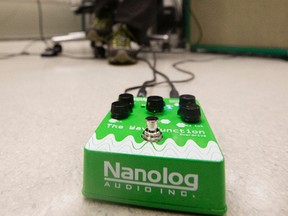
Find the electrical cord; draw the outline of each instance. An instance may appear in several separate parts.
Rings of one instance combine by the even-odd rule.
[[[26,56],[31,55],[31,56],[34,55],[40,55],[37,53],[31,53],[27,51],[37,40],[33,40],[31,41],[22,49],[23,50],[17,53],[0,53],[0,60],[2,60],[9,59],[14,57],[26,55]]]
[[[156,76],[156,71],[154,69],[156,68],[157,60],[156,55],[153,51],[152,55],[153,53],[153,65],[151,65],[151,64],[147,59],[141,58],[138,57],[138,61],[139,60],[146,62],[151,69],[153,74],[153,79],[151,80],[145,81],[139,89],[138,94],[137,92],[137,96],[141,97],[145,97],[147,95],[146,86],[152,83],[156,82],[157,77]],[[141,50],[142,49],[138,50],[141,51]]]
[[[191,62],[196,63],[206,62],[210,62],[215,60],[231,58],[235,57],[237,56],[230,56],[228,57],[224,57],[218,58],[220,57],[215,57],[204,59],[190,59],[178,61],[172,64],[172,67],[179,72],[183,73],[189,76],[187,79],[177,80],[171,80],[172,83],[183,83],[191,81],[195,79],[195,74],[192,72],[184,69],[178,66]],[[167,83],[167,81],[162,81],[160,82],[151,82],[146,84],[145,88],[150,87],[154,87],[163,84]],[[134,86],[126,89],[125,92],[125,93],[142,88],[143,88],[143,85],[139,86]],[[149,65],[150,68],[151,64],[148,60]],[[145,60],[147,61],[146,58]]]
[[[176,89],[173,84],[174,83],[183,83],[191,81],[194,79],[195,79],[195,75],[193,72],[180,68],[179,65],[189,62],[197,62],[197,61],[189,59],[190,60],[184,60],[173,63],[172,67],[176,69],[179,72],[189,75],[190,77],[186,79],[180,80],[168,80],[172,83],[173,87],[169,86],[171,87],[170,97],[178,97],[179,95]],[[150,87],[154,87],[165,83],[169,83],[166,78],[166,81],[156,82],[150,82],[145,85],[145,88]],[[126,89],[125,92],[126,93],[134,90],[143,88],[143,84],[142,86],[134,86]],[[155,72],[157,74],[166,76],[169,79],[166,75],[161,72],[160,72],[155,69],[155,70],[153,73]],[[148,64],[151,69],[151,63],[145,59],[146,61],[144,62],[148,63]]]
[[[170,92],[170,96],[171,98],[175,98],[179,97],[179,94],[174,85],[173,82],[176,83],[183,82],[187,82],[194,79],[195,75],[189,71],[186,71],[182,69],[177,67],[178,62],[174,63],[172,66],[177,70],[183,73],[188,74],[191,76],[189,79],[183,80],[171,81],[169,77],[163,73],[156,69],[157,59],[156,54],[151,47],[150,50],[153,56],[153,66],[147,59],[141,58],[137,59],[143,61],[148,64],[149,68],[152,70],[153,74],[153,79],[151,80],[146,81],[140,86],[131,87],[125,90],[126,93],[133,90],[138,89],[139,89],[137,95],[138,96],[142,97],[147,95],[146,87],[151,87],[164,83],[168,83],[171,89]],[[156,79],[156,75],[159,75],[163,77],[166,81],[158,82],[157,84]],[[139,51],[139,52],[143,50],[143,46]],[[178,63],[181,65],[182,61]]]
[[[179,94],[174,85],[171,81],[168,76],[161,72],[156,69],[157,59],[156,54],[151,48],[151,51],[153,55],[153,66],[147,59],[141,58],[137,58],[140,60],[146,62],[152,71],[153,73],[153,79],[151,80],[145,81],[139,89],[137,96],[145,97],[147,94],[146,87],[149,85],[153,85],[156,81],[157,78],[156,75],[160,75],[162,77],[167,81],[164,82],[168,83],[171,89],[170,92],[170,96],[171,98],[175,98],[179,97]],[[125,93],[127,90],[126,88]]]

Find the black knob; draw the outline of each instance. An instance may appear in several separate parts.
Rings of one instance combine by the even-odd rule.
[[[181,118],[184,122],[191,123],[198,123],[201,119],[201,117],[200,106],[196,104],[188,104],[186,105],[181,107],[180,111],[179,109],[179,114]]]
[[[111,117],[115,119],[124,119],[128,117],[130,113],[130,111],[128,103],[118,101],[111,103]]]
[[[180,99],[179,104],[179,106],[185,106],[187,104],[196,104],[196,101],[195,96],[187,94],[183,94],[185,95],[181,95],[179,99]]]
[[[132,108],[134,107],[134,98],[132,94],[126,93],[122,93],[124,94],[120,94],[118,100],[118,101],[126,103],[129,105],[130,112],[132,112]]]
[[[156,113],[162,112],[164,108],[165,104],[163,98],[159,96],[149,96],[147,99],[146,108],[149,112]]]
[[[181,109],[183,107],[189,104],[196,104],[196,100],[195,96],[187,94],[183,94],[185,95],[181,95],[179,98],[179,106],[178,115],[180,115]]]

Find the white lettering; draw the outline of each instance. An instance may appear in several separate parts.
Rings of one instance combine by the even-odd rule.
[[[172,184],[177,185],[179,185],[183,183],[183,177],[180,173],[174,172],[169,175],[169,180]],[[178,181],[176,180],[177,181],[174,180],[175,178],[174,179],[175,175],[178,179]]]
[[[132,190],[132,185],[127,184],[126,186],[126,190]]]
[[[168,170],[165,166],[163,169],[163,183],[166,184],[167,184],[167,180]]]
[[[149,194],[152,190],[151,187],[145,187],[145,192],[149,192]]]
[[[170,190],[169,188],[168,193],[170,195],[176,196],[175,195],[175,190]]]
[[[123,167],[122,169],[121,176],[123,179],[133,180],[133,170],[132,169],[127,167]]]
[[[157,187],[162,188],[162,187],[166,188],[181,189],[195,191],[198,189],[198,175],[189,173],[190,174],[183,175],[178,172],[173,172],[169,173],[168,168],[164,166],[162,172],[157,170],[151,170],[147,171],[143,169],[126,167],[121,167],[121,164],[119,162],[115,162],[115,166],[112,166],[109,161],[104,161],[104,176],[106,181],[110,180],[115,182],[115,188],[121,188],[120,184],[116,185],[116,183],[128,183],[129,185],[128,187],[132,189],[132,185],[135,184],[137,185],[137,181],[143,185]],[[111,187],[107,181],[104,186],[107,187]]]
[[[183,197],[187,197],[187,191],[181,191],[181,196]]]
[[[151,182],[156,183],[161,181],[161,175],[158,171],[154,170],[152,170],[148,172],[148,180]],[[155,175],[154,176],[156,175],[156,178],[152,179],[154,178],[151,176]]]
[[[135,180],[138,181],[139,179],[139,173],[143,174],[142,175],[142,181],[146,181],[146,171],[142,169],[137,169],[136,167],[135,172]]]
[[[120,163],[116,163],[116,170],[114,170],[110,163],[111,162],[105,161],[104,162],[104,176],[108,177],[108,169],[109,169],[115,178],[120,178]]]
[[[184,179],[186,185],[191,187],[196,190],[198,189],[198,175],[192,174],[187,174]],[[192,177],[193,181],[191,182],[190,180]]]

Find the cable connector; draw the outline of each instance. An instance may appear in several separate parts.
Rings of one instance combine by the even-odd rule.
[[[146,89],[143,85],[139,90],[137,96],[140,97],[146,97],[147,93]]]
[[[171,92],[170,90],[170,98],[179,98],[179,93],[175,88],[172,88]]]

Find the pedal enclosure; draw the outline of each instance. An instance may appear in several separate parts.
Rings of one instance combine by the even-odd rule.
[[[84,173],[82,194],[86,197],[99,200],[176,211],[220,215],[226,213],[224,158],[201,107],[201,122],[194,124],[184,123],[177,113],[179,106],[179,100],[175,98],[164,99],[165,103],[164,112],[152,115],[159,117],[158,128],[162,131],[163,139],[156,143],[144,141],[141,136],[146,127],[145,118],[151,115],[146,109],[146,98],[136,97],[133,111],[127,119],[121,120],[112,119],[109,111],[84,148]]]

